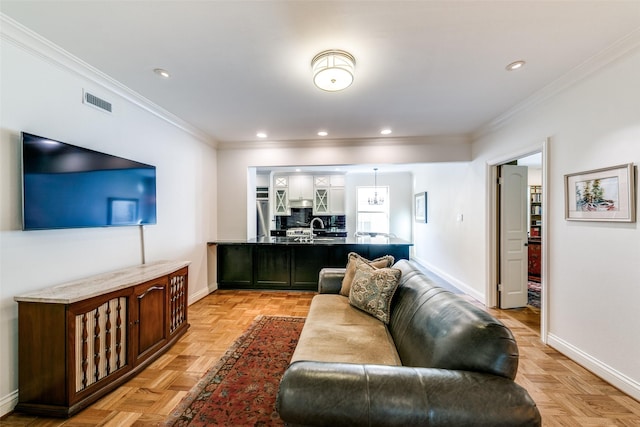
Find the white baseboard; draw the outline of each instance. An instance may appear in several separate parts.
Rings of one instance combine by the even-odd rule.
[[[555,335],[550,333],[548,336],[547,344],[593,373],[635,399],[640,401],[640,383],[628,377],[569,343]]]
[[[190,295],[188,301],[188,305],[191,305],[210,294],[214,289],[212,290],[210,286],[208,287],[203,289],[199,291],[194,294]]]
[[[616,370],[562,339],[550,333],[547,337],[547,344],[596,375],[635,399],[640,401],[640,383]],[[485,304],[485,297],[469,286],[436,267],[423,260],[416,258],[411,259],[415,261],[427,269],[446,280],[461,291],[473,297],[479,301]]]
[[[0,399],[0,417],[6,415],[14,409],[18,402],[18,390],[15,391],[1,398]]]
[[[434,266],[428,262],[417,257],[413,257],[412,260],[423,266],[425,268],[431,271],[445,280],[458,289],[466,294],[471,296],[475,299],[483,304],[486,304],[486,299],[485,295],[479,292],[465,283],[452,276],[440,269]]]

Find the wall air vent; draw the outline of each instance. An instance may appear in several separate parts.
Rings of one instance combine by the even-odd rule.
[[[112,113],[112,105],[111,103],[92,94],[83,90],[83,103],[92,106],[106,112]]]

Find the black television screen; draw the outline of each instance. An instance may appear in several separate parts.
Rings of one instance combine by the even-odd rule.
[[[156,224],[156,167],[23,132],[22,137],[23,230],[92,227]]]

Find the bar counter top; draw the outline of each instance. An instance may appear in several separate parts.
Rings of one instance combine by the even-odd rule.
[[[320,246],[343,245],[386,245],[413,246],[413,243],[399,238],[382,236],[334,237],[315,237],[310,240],[301,240],[297,238],[287,237],[273,237],[265,236],[265,237],[249,239],[244,240],[240,239],[219,240],[208,242],[208,245],[313,245]]]

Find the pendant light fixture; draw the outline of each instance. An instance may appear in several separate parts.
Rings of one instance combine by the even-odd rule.
[[[378,190],[377,183],[377,172],[378,168],[374,168],[374,196],[368,198],[368,204],[371,205],[377,206],[385,204],[384,203],[384,198],[381,194],[379,197],[378,193],[377,188]]]
[[[327,50],[317,54],[311,62],[314,84],[320,89],[332,92],[343,90],[351,85],[354,79],[355,59],[350,53],[340,50]]]

